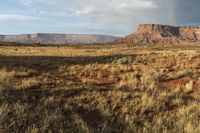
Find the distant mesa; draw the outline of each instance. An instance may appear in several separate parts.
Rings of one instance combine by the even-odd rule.
[[[186,43],[195,43],[200,42],[200,27],[184,26],[174,26],[155,24],[140,24],[137,31],[136,32],[125,37],[119,38],[120,37],[101,35],[95,35],[73,34],[57,34],[41,33],[33,34],[11,35],[0,35],[0,42],[9,42],[27,44],[83,44],[108,43],[113,42],[114,44],[118,43],[131,44],[165,44]]]
[[[75,34],[56,34],[42,33],[38,33],[36,34],[30,34],[12,35],[0,35],[0,42],[9,42],[27,44],[64,44],[84,44],[101,43],[107,43],[112,42],[120,38],[118,37],[102,35],[93,35]]]
[[[129,43],[154,44],[159,43],[170,44],[174,43],[191,42],[193,43],[200,42],[200,27],[184,26],[178,26],[180,27],[166,25],[152,24],[140,24],[138,27],[138,28],[137,32],[136,32],[118,40],[116,41],[119,43]]]

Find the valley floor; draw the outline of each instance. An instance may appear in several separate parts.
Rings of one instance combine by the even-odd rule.
[[[156,132],[200,132],[200,45],[156,45],[152,46],[146,45],[95,45],[83,45],[81,46],[51,46],[45,47],[23,46],[0,46],[0,132],[54,132],[86,132],[90,133],[103,132],[139,132],[143,133]]]

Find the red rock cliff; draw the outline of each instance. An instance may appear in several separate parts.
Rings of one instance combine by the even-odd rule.
[[[138,27],[138,28],[137,32],[127,36],[117,41],[117,42],[122,43],[147,43],[145,44],[152,43],[172,43],[189,42],[200,42],[200,28],[198,27],[191,27],[187,26],[183,27],[178,27],[166,25],[152,24],[140,24]]]

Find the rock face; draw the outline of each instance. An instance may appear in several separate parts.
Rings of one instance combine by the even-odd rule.
[[[137,32],[127,36],[116,41],[119,43],[142,43],[147,44],[164,43],[172,43],[191,42],[200,42],[200,27],[189,27],[191,26],[178,27],[165,25],[153,24],[143,24],[139,25]]]
[[[112,36],[98,35],[88,35],[70,34],[53,34],[43,33],[39,33],[37,34],[31,34],[13,35],[0,35],[0,42],[8,42],[21,43],[26,44],[24,43],[31,44],[35,43],[46,44],[83,44],[100,43],[105,43],[112,42],[120,38]]]

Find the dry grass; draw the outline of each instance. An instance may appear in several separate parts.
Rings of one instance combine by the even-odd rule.
[[[200,59],[199,46],[189,46],[185,45],[181,46],[169,46],[165,45],[145,46],[132,45],[88,46],[82,46],[38,47],[4,46],[0,46],[0,132],[29,132],[33,133],[42,132],[105,132],[139,132],[143,133],[156,132],[196,132],[200,132],[200,100],[199,96],[200,92]]]

